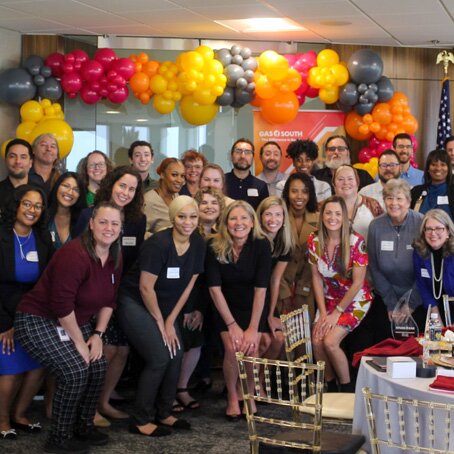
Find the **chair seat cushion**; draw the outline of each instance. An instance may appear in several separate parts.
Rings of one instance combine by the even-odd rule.
[[[355,400],[355,393],[323,393],[322,417],[327,418],[353,420]],[[311,407],[304,407],[301,412],[308,414],[314,414],[314,409]],[[311,395],[304,403],[315,405],[315,395]]]

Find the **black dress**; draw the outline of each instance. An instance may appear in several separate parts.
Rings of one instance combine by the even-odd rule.
[[[207,250],[206,267],[205,265],[208,287],[220,287],[233,317],[242,330],[246,330],[249,326],[251,318],[255,288],[268,288],[270,281],[272,260],[270,242],[266,239],[253,239],[249,237],[242,250],[236,263],[221,264],[217,259],[210,244]],[[263,332],[267,330],[267,311],[262,311],[258,332]],[[221,317],[217,313],[217,323],[220,331],[227,331],[227,327]]]

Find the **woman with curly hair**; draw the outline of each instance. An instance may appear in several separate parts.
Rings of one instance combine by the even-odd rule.
[[[54,249],[47,227],[46,216],[46,199],[43,189],[30,185],[22,185],[15,189],[2,216],[0,227],[0,264],[2,272],[0,276],[0,439],[17,439],[16,429],[31,433],[37,433],[42,429],[39,423],[32,424],[24,414],[41,385],[44,372],[41,365],[28,355],[16,339],[14,325],[16,308],[22,296],[33,287],[49,261]]]
[[[125,219],[121,239],[121,245],[123,260],[123,277],[127,273],[137,259],[140,247],[144,239],[146,224],[146,220],[143,210],[143,187],[140,175],[136,170],[129,166],[119,166],[107,175],[102,181],[99,189],[95,197],[95,207],[102,202],[112,201],[121,208]],[[114,418],[121,419],[126,418],[127,414],[112,407],[109,403],[110,396],[117,384],[126,363],[129,352],[128,342],[117,322],[115,310],[103,339],[106,345],[104,351],[109,364],[106,377],[104,388],[100,398],[99,409],[101,414]],[[93,206],[82,211],[79,221],[75,229],[75,236],[85,229],[93,210]],[[109,425],[108,421],[100,418],[97,414],[96,423],[100,425]]]

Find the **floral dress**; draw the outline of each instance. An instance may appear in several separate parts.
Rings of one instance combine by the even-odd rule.
[[[342,276],[338,270],[338,257],[340,253],[339,245],[335,250],[332,261],[329,259],[326,250],[322,250],[316,233],[311,233],[308,239],[309,259],[309,263],[317,266],[317,268],[323,279],[325,302],[327,313],[331,313],[340,302],[349,289],[352,283],[352,273],[353,267],[368,266],[368,258],[363,237],[353,232],[350,237],[350,259],[346,276]],[[368,311],[373,297],[370,286],[365,278],[363,285],[344,312],[340,316],[336,324],[342,326],[350,332],[357,327]]]

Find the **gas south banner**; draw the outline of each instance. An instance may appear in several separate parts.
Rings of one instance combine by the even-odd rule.
[[[262,170],[259,151],[261,146],[268,141],[273,141],[279,144],[282,150],[283,154],[280,170],[282,172],[291,173],[293,169],[292,161],[286,157],[287,146],[293,141],[298,139],[303,140],[309,139],[315,141],[319,147],[319,165],[323,164],[324,158],[323,145],[328,137],[337,134],[345,134],[344,125],[345,113],[338,111],[300,111],[294,121],[281,125],[272,125],[263,119],[259,111],[253,111],[254,131],[254,143],[256,151],[255,158],[255,173],[259,174]]]

